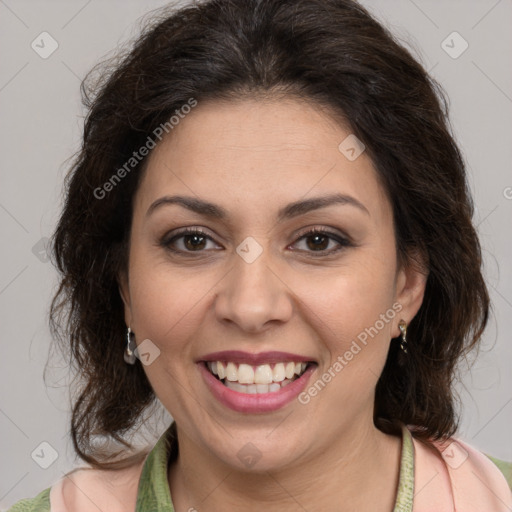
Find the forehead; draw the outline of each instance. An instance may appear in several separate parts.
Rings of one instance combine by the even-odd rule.
[[[377,218],[389,215],[390,205],[370,158],[364,151],[355,159],[349,159],[343,150],[352,143],[353,133],[318,106],[298,99],[287,99],[278,101],[240,100],[229,102],[210,101],[199,104],[177,124],[148,157],[145,173],[139,188],[137,202],[138,208],[146,208],[156,199],[165,194],[195,195],[216,203],[235,206],[249,213],[260,214],[276,203],[276,211],[284,203],[324,194],[340,193],[357,197]]]

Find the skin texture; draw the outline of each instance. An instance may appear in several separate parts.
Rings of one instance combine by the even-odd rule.
[[[177,422],[180,451],[178,461],[169,468],[169,484],[176,510],[261,510],[262,502],[268,511],[308,510],[339,511],[358,510],[391,511],[396,497],[401,448],[400,439],[380,432],[373,424],[374,388],[384,365],[391,338],[399,336],[398,320],[411,321],[421,305],[426,277],[411,268],[398,269],[391,206],[367,153],[350,162],[337,147],[351,133],[316,105],[290,98],[281,101],[241,100],[234,102],[202,102],[153,150],[135,198],[130,245],[128,275],[120,276],[120,289],[125,305],[125,320],[135,333],[137,343],[149,338],[161,352],[152,364],[144,367],[156,395]],[[295,400],[278,411],[262,414],[242,414],[227,408],[215,400],[201,377],[195,360],[218,350],[241,350],[255,353],[276,350],[303,355],[319,362],[310,385],[349,349],[356,336],[374,323],[397,302],[403,309],[306,405]],[[367,211],[348,204],[327,206],[280,222],[276,212],[289,203],[335,193],[350,195],[363,204]],[[177,205],[164,205],[146,215],[151,203],[165,195],[182,195],[214,202],[228,211],[227,220],[210,219]],[[209,236],[194,250],[194,239],[180,238],[171,243],[181,256],[160,245],[182,227],[199,227]],[[264,250],[250,265],[234,251],[250,235]],[[236,454],[248,441],[257,447],[262,457],[251,469],[246,467]],[[342,246],[334,239],[300,238],[314,226],[349,239],[350,245]]]

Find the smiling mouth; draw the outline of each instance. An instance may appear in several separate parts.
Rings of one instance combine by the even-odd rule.
[[[261,394],[277,392],[281,389],[295,380],[301,377],[308,367],[317,363],[311,362],[282,362],[269,364],[253,365],[222,361],[209,361],[203,363],[212,375],[227,387],[235,391],[247,394]]]

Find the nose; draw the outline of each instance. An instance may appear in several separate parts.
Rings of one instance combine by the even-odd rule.
[[[256,333],[267,329],[274,324],[288,321],[291,317],[293,312],[293,305],[289,287],[276,269],[278,265],[273,264],[268,256],[268,251],[266,248],[261,255],[254,261],[249,263],[234,252],[234,266],[222,281],[215,303],[215,313],[219,321],[236,324],[240,329],[247,332]]]

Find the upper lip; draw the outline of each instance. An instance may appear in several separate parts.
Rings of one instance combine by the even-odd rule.
[[[237,363],[244,363],[252,365],[258,365],[268,363],[293,362],[315,362],[313,358],[285,352],[274,351],[270,351],[258,353],[252,353],[241,351],[231,350],[229,351],[221,351],[208,354],[198,358],[197,362],[220,361],[225,361]]]

